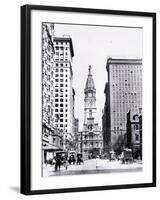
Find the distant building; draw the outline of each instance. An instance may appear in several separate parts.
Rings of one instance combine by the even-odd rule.
[[[134,114],[129,111],[127,114],[127,126],[126,124],[127,131],[126,135],[127,147],[133,151],[133,157],[137,159],[138,158],[142,158],[142,115],[140,114]]]
[[[108,83],[106,83],[104,91],[105,95],[105,101],[104,108],[102,114],[102,125],[103,141],[103,152],[106,153],[104,152],[109,152],[110,148],[109,147],[110,145],[111,135],[109,134],[110,130],[110,108],[109,104],[110,106],[109,99],[110,101],[109,94],[109,89],[108,85],[109,87]]]
[[[95,157],[98,155],[102,154],[103,146],[103,140],[101,128],[99,126],[97,122],[97,117],[96,98],[96,91],[93,78],[91,72],[91,67],[90,65],[89,70],[88,77],[86,82],[85,91],[84,89],[85,96],[84,100],[85,104],[84,109],[84,118],[83,131],[79,133],[78,142],[79,146],[78,148],[81,153],[83,153],[84,157],[88,158],[89,157]]]
[[[77,118],[75,118],[75,124],[74,129],[75,127],[74,131],[76,135],[79,131],[79,119]]]
[[[142,59],[115,59],[109,58],[107,62],[108,82],[106,85],[105,90],[106,100],[104,108],[103,119],[103,124],[104,144],[108,146],[109,149],[114,149],[114,145],[116,145],[117,141],[121,140],[124,144],[123,137],[126,133],[127,114],[130,110],[133,113],[139,113],[139,109],[142,109]]]

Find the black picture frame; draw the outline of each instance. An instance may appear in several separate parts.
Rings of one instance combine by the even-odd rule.
[[[86,191],[105,190],[120,189],[150,187],[156,187],[156,13],[144,12],[113,10],[95,9],[83,8],[61,7],[50,6],[38,5],[25,5],[21,7],[21,148],[21,174],[20,189],[21,193],[26,195],[43,194],[56,193],[77,192]],[[134,16],[151,17],[153,24],[152,30],[153,36],[153,41],[152,45],[153,51],[152,76],[153,80],[153,92],[152,97],[153,103],[152,107],[153,121],[153,134],[152,132],[153,140],[152,144],[153,148],[152,156],[153,154],[152,169],[152,183],[133,184],[102,186],[87,187],[71,188],[66,188],[43,190],[31,190],[31,137],[31,75],[31,22],[31,11],[34,10],[57,11],[86,13],[99,14],[104,14],[130,16]]]

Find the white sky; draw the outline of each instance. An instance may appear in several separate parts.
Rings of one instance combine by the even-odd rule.
[[[84,119],[84,89],[88,73],[88,68],[90,64],[92,67],[92,73],[95,84],[96,89],[96,93],[97,103],[96,101],[97,109],[98,121],[101,126],[102,110],[104,106],[104,97],[105,99],[104,90],[105,84],[107,81],[107,76],[106,65],[107,57],[120,58],[142,58],[142,42],[143,30],[139,28],[110,27],[98,26],[77,25],[63,24],[55,24],[55,36],[69,35],[72,39],[75,57],[73,59],[73,86],[75,89],[76,94],[75,99],[75,115],[79,120],[79,127],[81,131]]]

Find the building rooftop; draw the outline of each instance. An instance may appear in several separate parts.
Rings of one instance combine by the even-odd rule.
[[[107,60],[107,64],[106,67],[108,72],[109,65],[112,64],[122,64],[126,65],[130,64],[135,65],[142,65],[142,59],[117,59],[119,58],[116,59],[112,58],[108,58]]]
[[[54,37],[54,41],[57,42],[57,41],[60,42],[69,42],[70,44],[71,54],[73,58],[74,56],[74,51],[73,47],[72,38],[68,36],[63,36],[65,37]]]

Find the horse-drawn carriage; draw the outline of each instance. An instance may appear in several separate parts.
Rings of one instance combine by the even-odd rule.
[[[68,160],[69,164],[75,164],[76,162],[76,152],[74,151],[70,151],[68,156]]]
[[[67,163],[68,153],[65,151],[58,151],[56,152],[55,153],[55,158],[54,156],[55,162],[55,170],[56,172],[58,168],[59,172],[62,165],[65,166],[66,170],[67,169],[67,165],[66,161]]]
[[[81,153],[77,153],[74,151],[70,151],[69,153],[68,160],[69,164],[79,164],[83,163],[83,154]]]
[[[65,151],[59,151],[55,152],[55,158],[60,158],[61,162],[62,165],[63,163],[67,158],[68,156],[68,153]]]

